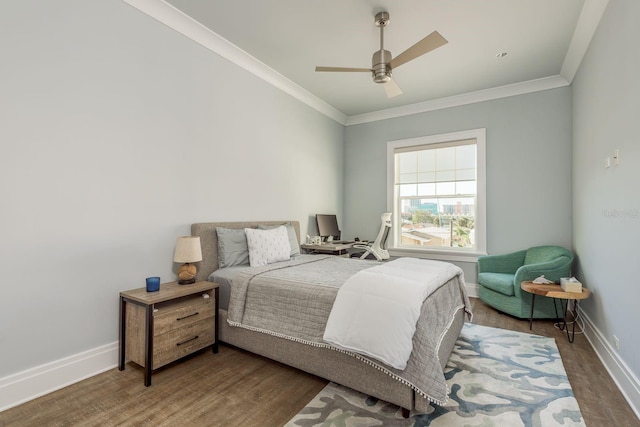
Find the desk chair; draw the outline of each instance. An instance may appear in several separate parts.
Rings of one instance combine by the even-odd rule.
[[[357,244],[353,245],[353,249],[363,249],[364,253],[358,258],[363,259],[372,254],[378,261],[389,259],[389,254],[387,250],[387,241],[391,226],[391,213],[383,213],[381,217],[382,222],[380,230],[374,242],[369,245]]]

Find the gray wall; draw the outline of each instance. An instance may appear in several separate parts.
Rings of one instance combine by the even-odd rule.
[[[389,141],[486,127],[487,181],[487,251],[491,254],[504,253],[542,244],[555,244],[571,248],[571,98],[570,87],[556,89],[386,120],[347,127],[345,142],[345,228],[351,236],[374,238],[380,226],[380,213],[387,211],[386,188],[386,146]],[[464,270],[466,281],[477,284],[476,263],[457,263]]]
[[[320,212],[342,213],[343,151],[344,127],[120,1],[59,0],[55,2],[23,0],[0,2],[0,51],[3,55],[0,76],[0,201],[0,259],[3,285],[0,300],[0,377],[118,340],[118,291],[143,286],[145,277],[159,274],[165,282],[176,278],[172,257],[176,236],[189,234],[191,222],[223,220],[290,219],[301,221],[304,235],[311,215]],[[321,181],[309,177],[309,165],[322,164],[325,172]]]
[[[640,342],[638,338],[640,287],[637,283],[640,272],[638,241],[640,237],[640,202],[638,197],[640,146],[635,128],[640,118],[640,59],[637,43],[640,38],[640,27],[636,19],[640,16],[640,1],[611,1],[573,83],[573,145],[574,243],[578,261],[578,276],[594,295],[580,305],[614,352],[618,352],[620,357],[637,379],[640,375]],[[615,149],[620,149],[619,166],[603,167],[605,157],[612,156]],[[615,351],[614,334],[620,339],[620,349]]]

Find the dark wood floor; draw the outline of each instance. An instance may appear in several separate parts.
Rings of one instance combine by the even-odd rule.
[[[129,363],[124,371],[112,370],[0,413],[0,427],[17,426],[107,426],[122,425],[145,426],[281,426],[310,401],[327,383],[322,379],[234,348],[222,345],[217,356],[207,351],[154,372],[152,387],[146,388],[143,384],[143,370]],[[588,427],[627,427],[640,426],[639,421],[613,382],[584,336],[577,335],[574,344],[569,344],[563,332],[556,329],[551,321],[535,321],[533,327],[533,333],[555,337],[566,370]],[[474,317],[473,323],[529,333],[529,323],[500,313],[472,298]]]

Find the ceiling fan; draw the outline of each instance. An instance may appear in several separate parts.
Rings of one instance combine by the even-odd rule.
[[[317,66],[315,72],[371,72],[373,77],[374,82],[383,84],[388,98],[403,94],[401,90],[392,78],[392,70],[437,48],[449,42],[436,31],[434,31],[394,58],[389,51],[385,50],[383,46],[384,39],[383,30],[389,23],[389,13],[384,11],[375,14],[375,25],[380,28],[380,50],[373,52],[371,68],[323,67],[325,66]]]

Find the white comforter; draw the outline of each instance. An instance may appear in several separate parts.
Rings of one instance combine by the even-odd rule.
[[[426,298],[443,284],[458,275],[462,276],[462,269],[452,264],[443,262],[410,258],[401,258],[358,272],[347,280],[339,290],[328,320],[323,339],[327,342],[338,347],[372,357],[400,370],[404,370],[413,348],[412,341],[423,302]]]

